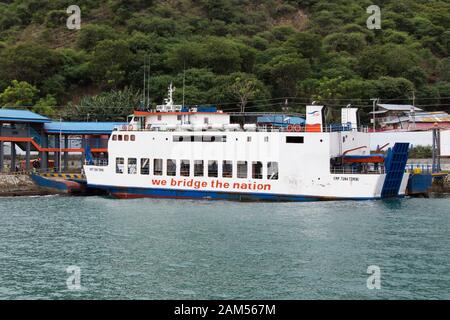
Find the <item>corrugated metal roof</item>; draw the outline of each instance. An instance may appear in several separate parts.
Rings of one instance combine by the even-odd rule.
[[[48,118],[27,110],[5,109],[0,109],[0,121],[24,122],[43,123],[47,123],[52,121]]]
[[[117,127],[128,124],[126,123],[100,122],[53,122],[45,124],[44,128],[46,132],[51,133],[75,134],[109,134]]]
[[[404,105],[386,104],[377,104],[377,106],[390,111],[411,111],[411,110],[413,107],[415,111],[422,111],[422,109],[415,107],[411,105]]]
[[[383,122],[385,124],[393,124],[401,122],[408,122],[427,123],[435,123],[450,122],[450,115],[445,112],[418,112],[420,113],[416,113],[414,117],[410,116],[404,116],[394,119]]]
[[[425,112],[421,113],[416,113],[414,118],[416,122],[433,122],[431,123],[438,122],[450,122],[450,115],[445,112]]]

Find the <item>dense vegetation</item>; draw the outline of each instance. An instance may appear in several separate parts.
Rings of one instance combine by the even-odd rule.
[[[291,110],[300,110],[306,103],[316,100],[331,106],[344,106],[350,103],[361,107],[370,105],[370,98],[379,97],[385,102],[411,103],[414,91],[416,104],[426,109],[444,109],[450,105],[450,2],[443,0],[353,0],[181,0],[177,1],[147,0],[76,0],[82,11],[82,30],[67,30],[66,25],[66,9],[74,0],[11,0],[0,3],[0,105],[28,106],[51,116],[60,114],[71,119],[117,119],[137,106],[144,80],[144,61],[149,58],[151,67],[150,96],[153,104],[161,102],[171,80],[177,88],[176,99],[181,104],[183,78],[186,84],[185,97],[186,104],[216,104],[225,110],[237,110],[245,104],[247,111],[278,110],[287,103]],[[375,1],[382,9],[382,30],[369,30],[365,24],[369,15],[365,9]]]
[[[411,148],[409,152],[409,158],[412,159],[428,159],[432,158],[432,147],[430,146],[417,146],[412,148]]]

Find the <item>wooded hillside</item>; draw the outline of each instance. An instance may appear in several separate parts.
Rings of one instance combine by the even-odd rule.
[[[176,99],[180,104],[184,75],[186,87],[186,105],[215,104],[225,110],[238,110],[245,92],[246,111],[279,110],[287,102],[292,111],[300,110],[305,104],[315,100],[330,106],[344,106],[349,103],[363,107],[371,104],[370,98],[379,97],[383,102],[411,103],[414,92],[416,105],[429,110],[445,110],[450,104],[450,5],[449,1],[391,0],[378,1],[362,0],[286,0],[182,0],[178,1],[114,0],[15,0],[0,2],[0,106],[28,106],[41,113],[75,119],[117,120],[137,107],[142,99],[144,60],[150,59],[150,95],[153,105],[161,102],[171,80],[177,88]],[[67,30],[67,7],[75,3],[81,7],[81,30]],[[381,30],[369,30],[365,23],[370,15],[366,10],[372,3],[381,6]]]

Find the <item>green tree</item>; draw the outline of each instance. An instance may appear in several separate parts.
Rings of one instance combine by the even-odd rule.
[[[377,96],[386,99],[394,99],[398,101],[404,101],[405,103],[409,103],[412,92],[415,90],[414,85],[412,82],[404,78],[380,77],[376,82],[375,86],[378,93]]]
[[[207,64],[215,73],[222,74],[231,74],[229,73],[240,71],[242,62],[242,58],[237,44],[234,41],[227,39],[209,38],[205,44],[205,51]]]
[[[94,49],[97,44],[101,41],[106,40],[114,40],[118,38],[118,34],[112,27],[105,25],[90,24],[85,26],[84,24],[79,33],[77,41],[77,46],[82,49],[90,51]]]
[[[300,55],[294,53],[275,57],[267,64],[262,68],[262,72],[269,83],[273,84],[274,92],[278,96],[291,97],[296,95],[297,83],[311,76],[311,67],[309,61],[301,57]]]
[[[56,98],[51,95],[48,95],[44,98],[39,99],[36,103],[32,108],[32,111],[41,115],[43,115],[50,118],[54,118],[56,113],[54,108],[57,104]]]
[[[322,51],[322,41],[319,35],[314,33],[306,32],[301,32],[293,35],[287,40],[287,45],[296,49],[296,51],[304,57],[312,59],[321,57]]]
[[[4,106],[12,105],[17,106],[32,106],[37,95],[39,91],[36,87],[24,81],[13,80],[10,86],[5,89],[3,93],[0,94],[0,99]]]
[[[254,99],[258,92],[258,81],[256,78],[248,76],[246,77],[239,76],[235,78],[234,83],[230,86],[230,90],[232,93],[239,101],[241,112],[245,112],[245,108],[248,104],[249,100]]]
[[[122,90],[112,90],[93,96],[84,96],[78,104],[69,103],[65,111],[65,117],[72,120],[93,121],[116,121],[123,122],[127,120],[127,116],[133,113],[133,110],[137,109],[140,104],[142,98],[139,92],[127,87]]]
[[[103,87],[117,88],[125,81],[127,72],[127,67],[133,57],[132,53],[129,49],[126,42],[123,40],[104,40],[97,45],[94,50],[91,62],[91,66],[93,70],[93,74],[96,81]]]
[[[61,58],[58,52],[37,44],[31,43],[24,43],[16,46],[10,47],[2,51],[0,57],[0,79],[5,79],[11,81],[16,79],[27,82],[34,85],[38,85],[57,72],[61,65]]]

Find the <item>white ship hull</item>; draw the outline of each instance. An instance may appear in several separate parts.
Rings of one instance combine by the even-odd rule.
[[[202,132],[118,131],[113,133],[109,145],[109,164],[105,166],[86,165],[84,169],[89,186],[107,190],[114,196],[121,198],[152,197],[165,198],[187,198],[276,201],[300,201],[346,199],[364,200],[382,198],[386,175],[383,171],[371,170],[363,173],[347,172],[334,172],[330,165],[330,159],[341,155],[346,150],[359,149],[351,154],[358,155],[370,155],[369,133],[352,131],[336,132],[237,132],[211,131]],[[397,196],[404,196],[409,176],[405,173],[402,177]],[[288,136],[300,138],[297,143],[287,143]],[[169,158],[175,160],[175,169],[167,167]],[[113,140],[113,135],[122,135],[121,141]],[[142,164],[141,159],[149,159],[149,166]],[[156,158],[163,167],[154,168]],[[225,160],[229,165],[225,174],[223,164]],[[209,161],[213,161],[217,164],[208,169]],[[272,171],[276,163],[277,175]],[[203,141],[215,137],[215,141]],[[203,168],[195,165],[203,162]],[[179,141],[181,137],[185,137],[185,141]],[[186,167],[182,169],[182,160]],[[238,171],[241,177],[237,177]]]

